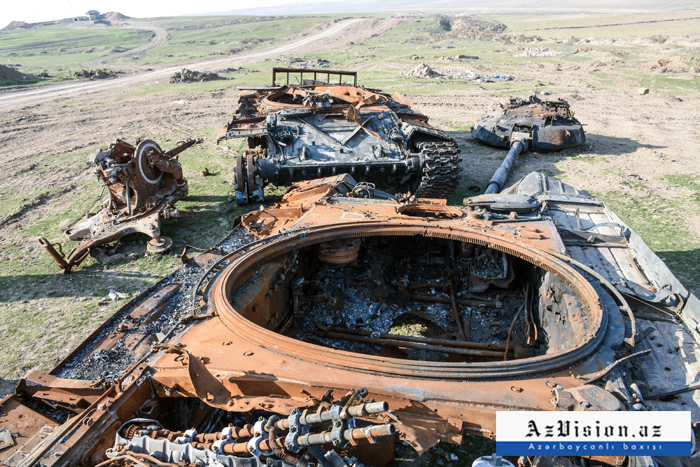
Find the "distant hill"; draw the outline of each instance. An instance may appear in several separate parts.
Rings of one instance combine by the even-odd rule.
[[[101,13],[95,10],[89,10],[85,16],[79,16],[70,18],[66,18],[59,20],[36,23],[27,23],[23,21],[13,21],[0,30],[11,30],[21,28],[27,28],[27,29],[35,27],[75,21],[93,21],[97,22],[114,21],[123,21],[131,18],[118,12],[111,11],[106,13]]]
[[[118,12],[115,12],[111,11],[101,15],[101,19],[104,19],[112,21],[121,21],[126,20],[131,18]]]
[[[23,21],[11,21],[8,25],[1,29],[0,30],[11,30],[21,28],[29,28],[32,26]]]
[[[427,12],[460,12],[483,13],[512,12],[558,13],[589,12],[616,12],[663,11],[696,10],[700,9],[700,0],[666,0],[662,2],[655,0],[620,0],[616,1],[602,0],[573,1],[565,2],[558,0],[504,0],[497,2],[485,2],[481,0],[386,0],[379,2],[372,0],[361,0],[351,2],[340,0],[325,2],[307,2],[266,7],[257,7],[208,13],[220,15],[268,15],[291,14],[327,14],[418,11]]]

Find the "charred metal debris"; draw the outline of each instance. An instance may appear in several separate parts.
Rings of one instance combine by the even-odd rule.
[[[527,145],[527,150],[540,151],[554,151],[579,145],[585,142],[585,135],[581,124],[574,116],[567,101],[561,99],[545,100],[541,99],[533,93],[526,98],[512,98],[497,103],[492,110],[474,124],[472,131],[473,137],[487,144],[499,147],[510,148],[516,140]]]
[[[697,377],[699,304],[633,230],[596,199],[545,174],[532,173],[501,193],[465,199],[463,207],[447,206],[443,200],[409,198],[401,200],[342,175],[294,184],[277,205],[239,217],[232,232],[216,246],[195,257],[188,248],[182,253],[183,267],[131,301],[47,375],[33,370],[20,382],[15,393],[0,402],[6,436],[0,448],[0,462],[12,466],[86,465],[99,466],[385,466],[394,458],[397,445],[406,443],[422,454],[437,442],[460,443],[465,434],[494,438],[496,410],[691,410],[694,423],[700,419],[696,386],[686,384]],[[618,465],[622,458],[572,460],[581,465]],[[648,458],[629,458],[626,463],[651,465]],[[522,465],[545,465],[537,458]],[[551,465],[573,465],[567,458]]]
[[[150,253],[162,253],[172,248],[172,239],[160,236],[160,220],[178,217],[191,217],[195,213],[179,211],[174,208],[175,203],[188,195],[188,183],[178,159],[180,153],[200,142],[193,139],[181,143],[165,153],[153,140],[139,140],[133,145],[118,138],[109,148],[99,150],[86,162],[93,167],[98,180],[108,193],[109,197],[96,213],[87,213],[86,219],[64,232],[69,239],[79,241],[77,247],[66,256],[60,244],[49,242],[45,237],[39,237],[39,241],[59,265],[62,273],[68,273],[88,256],[92,249],[117,241],[126,235],[137,232],[146,234],[152,238],[147,248]]]
[[[272,86],[259,88],[239,88],[255,92],[241,95],[233,120],[224,127],[218,141],[245,138],[248,149],[236,156],[235,179],[236,199],[239,204],[263,202],[263,187],[268,181],[277,185],[290,185],[295,182],[347,173],[358,181],[396,187],[420,197],[431,198],[446,198],[455,190],[460,180],[460,151],[456,141],[445,132],[432,127],[427,116],[418,113],[404,97],[398,94],[390,95],[380,90],[357,87],[357,72],[312,69],[274,68]],[[283,77],[287,77],[281,85],[276,84]]]

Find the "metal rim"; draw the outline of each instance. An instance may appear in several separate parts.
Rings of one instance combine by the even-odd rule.
[[[375,222],[310,229],[280,236],[276,239],[247,252],[234,260],[213,280],[210,296],[224,325],[247,342],[296,359],[310,361],[321,365],[390,376],[439,379],[491,379],[508,378],[552,372],[573,365],[596,351],[605,336],[609,314],[602,307],[597,293],[588,281],[574,268],[543,250],[538,250],[464,226],[450,229],[417,221],[412,224],[393,225],[382,222]],[[468,363],[429,362],[388,358],[354,353],[303,342],[273,332],[251,322],[234,309],[228,298],[250,273],[277,255],[318,243],[349,238],[380,236],[412,236],[416,235],[470,242],[508,253],[552,273],[569,285],[588,309],[589,332],[578,344],[561,351],[546,355],[511,361]]]
[[[137,152],[138,158],[137,162],[139,169],[139,171],[144,180],[151,184],[157,184],[161,180],[163,176],[163,172],[160,172],[158,178],[154,180],[150,178],[145,174],[143,169],[144,165],[143,164],[148,162],[144,160],[146,150],[151,148],[155,149],[162,154],[162,151],[158,144],[151,140],[145,140],[140,143],[137,148]]]

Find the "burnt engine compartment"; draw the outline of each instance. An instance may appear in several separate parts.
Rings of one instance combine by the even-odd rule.
[[[409,360],[444,362],[481,362],[513,360],[556,353],[577,344],[588,331],[587,309],[569,286],[550,273],[522,259],[494,249],[466,242],[418,236],[405,237],[384,236],[343,239],[304,247],[273,259],[262,266],[237,288],[230,298],[231,305],[245,318],[267,329],[304,342],[356,353]],[[267,282],[275,285],[267,290],[264,286]]]

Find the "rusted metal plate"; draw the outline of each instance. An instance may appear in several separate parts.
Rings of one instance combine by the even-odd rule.
[[[23,404],[17,395],[9,395],[0,402],[0,431],[7,434],[0,438],[0,462],[9,465],[18,465],[23,456],[23,452],[28,452],[34,447],[29,445],[30,441],[36,443],[51,433],[58,424],[46,416],[42,415]]]
[[[17,392],[43,401],[53,407],[62,407],[74,412],[79,412],[83,410],[96,400],[104,391],[101,387],[103,383],[96,381],[90,381],[59,378],[52,375],[45,374],[37,370],[32,370],[18,383]]]
[[[156,321],[168,308],[173,298],[183,285],[179,283],[172,283],[167,285],[140,304],[130,313],[122,318],[118,324],[100,341],[96,343],[94,349],[108,351],[114,347],[118,341],[122,341],[124,350],[128,352],[134,352],[133,360],[138,360],[149,351],[152,344],[156,342],[156,336],[149,331],[149,325]]]

